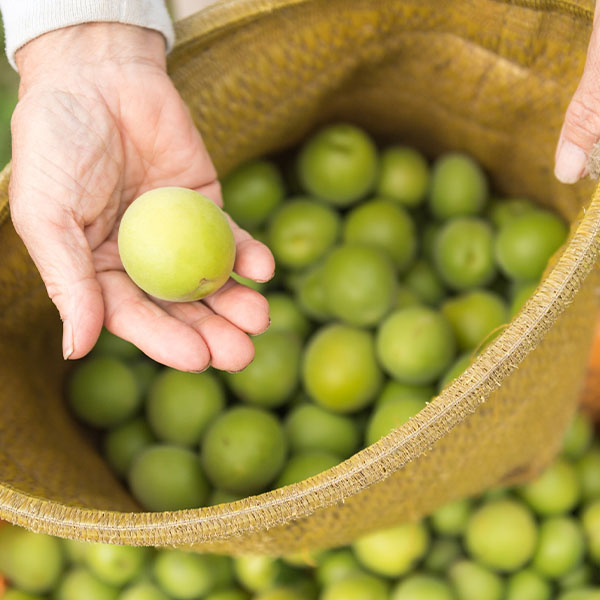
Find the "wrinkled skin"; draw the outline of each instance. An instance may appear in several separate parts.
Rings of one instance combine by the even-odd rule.
[[[138,27],[114,23],[94,23],[65,28],[38,37],[17,52],[16,59],[21,79],[18,104],[12,119],[13,165],[10,192],[10,207],[14,226],[26,245],[63,320],[63,351],[65,358],[77,359],[88,353],[96,341],[103,324],[115,334],[134,343],[151,358],[179,370],[200,371],[210,365],[227,371],[239,371],[252,360],[254,349],[248,334],[260,334],[268,325],[268,303],[259,293],[232,281],[202,302],[169,303],[147,296],[126,276],[117,251],[117,236],[120,219],[127,206],[144,191],[163,186],[180,186],[197,190],[221,205],[220,188],[212,162],[186,107],[166,73],[164,38],[159,33]],[[241,275],[261,282],[272,278],[275,264],[269,249],[232,223],[237,253],[234,270]]]

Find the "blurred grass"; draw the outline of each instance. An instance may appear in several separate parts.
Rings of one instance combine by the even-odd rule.
[[[1,46],[0,59],[0,168],[10,161],[11,154],[10,119],[17,101],[18,77],[7,61],[4,51],[4,31],[0,20],[0,42]]]

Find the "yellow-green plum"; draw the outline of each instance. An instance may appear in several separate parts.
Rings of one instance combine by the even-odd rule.
[[[119,252],[126,272],[139,287],[152,296],[169,301],[194,301],[213,293],[227,281],[231,273],[235,257],[234,237],[225,214],[214,202],[193,190],[175,187],[153,189],[141,195],[127,209],[120,224],[118,240]]]

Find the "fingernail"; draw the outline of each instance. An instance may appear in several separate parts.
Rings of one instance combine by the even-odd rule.
[[[273,274],[267,278],[257,278],[253,280],[257,282],[258,283],[266,283],[270,281],[273,278],[274,274]]]
[[[64,360],[67,360],[72,354],[74,350],[73,345],[74,345],[73,338],[73,332],[70,320],[65,320],[63,323],[63,354]]]
[[[557,158],[554,172],[557,179],[563,183],[569,184],[576,183],[580,178],[584,172],[587,158],[585,152],[578,146],[567,140],[563,140]]]

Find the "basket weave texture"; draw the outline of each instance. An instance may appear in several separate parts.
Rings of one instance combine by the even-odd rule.
[[[433,156],[455,148],[474,154],[488,172],[495,187],[506,194],[526,195],[558,211],[572,224],[569,241],[553,261],[536,293],[512,322],[467,371],[410,422],[338,466],[304,482],[227,505],[168,513],[142,513],[66,411],[62,394],[68,367],[60,355],[60,322],[32,262],[7,217],[9,167],[0,175],[0,518],[53,535],[100,542],[188,547],[199,551],[280,553],[342,544],[367,531],[422,516],[444,502],[491,487],[524,480],[538,472],[555,454],[581,388],[598,299],[599,271],[594,268],[600,249],[600,194],[589,181],[569,187],[559,184],[552,175],[554,150],[563,115],[583,69],[593,15],[590,1],[544,0],[228,0],[178,23],[178,43],[169,59],[170,74],[187,103],[221,175],[246,159],[291,147],[321,123],[344,119],[364,127],[382,142],[402,140]]]

